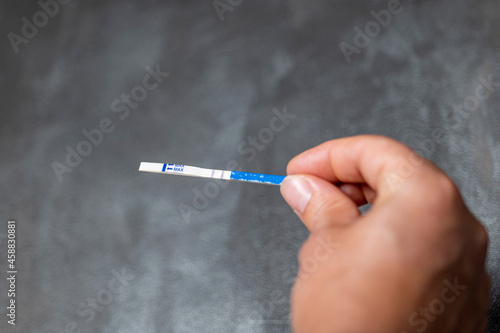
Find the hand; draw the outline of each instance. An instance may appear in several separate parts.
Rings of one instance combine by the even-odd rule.
[[[296,212],[311,234],[299,253],[299,272],[292,293],[292,325],[296,333],[389,333],[412,332],[443,333],[477,333],[486,331],[489,300],[489,279],[484,267],[488,240],[486,231],[465,206],[454,183],[431,162],[420,157],[408,147],[388,138],[377,136],[359,136],[326,142],[299,155],[290,161],[281,190],[285,199]],[[368,213],[362,216],[357,207],[368,202],[373,204]]]

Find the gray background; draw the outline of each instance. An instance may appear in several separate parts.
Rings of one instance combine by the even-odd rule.
[[[470,209],[484,222],[490,233],[489,270],[493,279],[492,332],[499,332],[500,248],[500,145],[500,86],[473,112],[460,113],[452,108],[474,96],[481,75],[500,83],[500,6],[498,1],[402,1],[403,10],[348,63],[338,46],[342,41],[353,45],[354,29],[374,20],[369,11],[386,9],[388,1],[244,1],[219,17],[210,0],[144,1],[70,1],[26,44],[21,44],[16,55],[7,37],[8,32],[21,33],[22,17],[32,18],[40,8],[36,2],[3,0],[0,5],[1,59],[0,220],[18,219],[18,326],[6,325],[6,279],[0,278],[0,332],[64,332],[66,327],[76,327],[83,332],[288,332],[289,293],[296,268],[296,253],[308,233],[281,197],[277,187],[232,183],[222,189],[205,180],[138,173],[140,161],[165,161],[224,169],[228,161],[235,160],[247,171],[284,174],[287,162],[295,155],[326,140],[363,133],[385,134],[409,145],[437,163],[457,182]],[[81,130],[97,128],[101,119],[110,118],[115,128],[81,163],[59,181],[51,165],[55,161],[65,163],[67,145],[74,149],[84,138]],[[110,108],[114,100],[142,83],[148,65],[171,74],[122,120]],[[285,109],[296,117],[254,156],[240,152],[249,138],[270,125],[274,109]],[[108,285],[125,268],[127,279],[111,294]],[[92,318],[87,304],[98,297],[102,303]],[[206,191],[212,198],[193,204],[196,191]],[[0,246],[6,250],[6,225],[1,223]],[[443,140],[432,140],[435,128],[446,132]],[[183,218],[178,207],[191,207],[191,215]],[[1,272],[5,272],[5,250],[2,250]]]

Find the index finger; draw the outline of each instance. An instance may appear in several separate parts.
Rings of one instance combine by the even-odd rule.
[[[365,183],[382,197],[393,192],[402,181],[412,176],[419,167],[426,162],[407,146],[392,139],[386,137],[374,135],[362,135],[329,141],[304,152],[298,155],[289,162],[287,169],[287,175],[300,174],[310,174],[324,179],[334,183],[340,182],[349,183]]]

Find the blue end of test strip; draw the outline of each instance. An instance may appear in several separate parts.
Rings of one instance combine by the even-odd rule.
[[[230,179],[235,180],[245,181],[276,185],[281,185],[282,182],[285,177],[285,176],[270,175],[262,174],[249,173],[236,171],[231,171],[231,174]]]

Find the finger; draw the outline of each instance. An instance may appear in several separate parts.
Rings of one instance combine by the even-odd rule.
[[[368,203],[373,204],[376,198],[376,192],[365,184],[340,183],[341,184],[336,184],[342,192],[348,196],[352,201],[356,203],[358,207],[365,205]]]
[[[337,187],[329,182],[317,177],[308,175],[296,175],[286,177],[281,186],[281,192],[286,201],[301,219],[307,228],[312,232],[321,228],[333,226],[340,226],[348,224],[357,219],[360,215],[359,210],[354,202]]]
[[[396,141],[386,137],[370,135],[365,135],[329,141],[298,155],[289,162],[286,173],[290,175],[299,174],[310,174],[334,183],[340,182],[349,183],[365,183],[380,196],[385,196],[393,192],[402,181],[412,176],[415,171],[428,163],[408,147]]]
[[[364,184],[362,186],[362,191],[364,196],[368,202],[368,203],[373,204],[374,204],[377,195],[376,191],[369,187],[368,185]]]
[[[362,185],[360,184],[341,183],[337,185],[339,189],[353,201],[358,207],[364,205],[368,203],[367,198],[366,198],[362,189]]]

